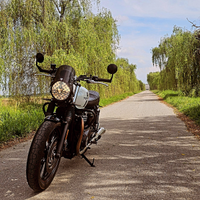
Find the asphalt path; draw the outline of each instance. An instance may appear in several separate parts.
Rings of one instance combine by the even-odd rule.
[[[25,142],[4,150],[0,152],[0,200],[13,199],[17,200],[28,199],[43,199],[54,200],[58,199],[77,200],[137,200],[181,200],[185,199],[200,200],[200,141],[193,135],[187,131],[183,122],[174,114],[173,109],[168,107],[159,101],[156,95],[148,91],[144,91],[129,98],[101,109],[101,123],[107,130],[97,145],[93,145],[91,150],[86,153],[89,159],[95,158],[95,163],[96,167],[90,167],[84,160],[79,157],[69,160],[62,158],[57,174],[49,188],[41,193],[34,193],[27,184],[25,174],[26,162],[28,151],[31,141]]]

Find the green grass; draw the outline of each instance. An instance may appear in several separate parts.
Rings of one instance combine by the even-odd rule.
[[[27,136],[28,133],[33,131],[37,129],[42,122],[44,118],[44,115],[42,109],[42,104],[24,103],[19,104],[18,106],[16,102],[11,104],[9,103],[6,105],[2,98],[0,101],[1,110],[0,111],[0,144],[15,138],[19,138]],[[126,97],[134,95],[136,93],[131,92],[118,95],[105,99],[101,99],[100,101],[100,106],[105,106],[111,104],[111,103],[119,101],[126,98]],[[6,102],[9,101],[10,100],[6,100]]]
[[[172,105],[178,109],[178,110],[186,115],[196,122],[199,126],[200,124],[200,97],[187,97],[182,95],[181,92],[168,90],[164,91],[159,91],[155,90],[157,91],[151,91],[153,92],[161,97],[168,103]]]
[[[27,135],[30,132],[37,129],[39,125],[43,120],[44,116],[43,114],[41,105],[36,104],[32,104],[12,105],[4,105],[1,101],[0,103],[1,107],[0,114],[0,143],[7,141],[11,139],[19,137],[23,137]]]

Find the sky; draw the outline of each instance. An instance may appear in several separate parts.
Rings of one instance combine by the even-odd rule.
[[[161,38],[168,36],[171,36],[174,26],[180,27],[186,30],[190,31],[194,31],[195,29],[189,21],[190,21],[197,25],[200,25],[200,0],[100,0],[100,8],[107,8],[112,14],[113,18],[117,20],[118,29],[121,39],[120,38],[119,48],[117,51],[117,57],[123,58],[127,58],[130,64],[136,64],[137,67],[136,72],[137,79],[142,81],[143,83],[147,84],[147,75],[151,72],[159,71],[159,67],[153,66],[152,59],[151,49],[158,46]]]

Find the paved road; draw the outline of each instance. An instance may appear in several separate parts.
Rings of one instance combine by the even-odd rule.
[[[78,157],[71,160],[62,159],[59,169],[54,180],[49,188],[45,191],[39,194],[34,193],[28,186],[26,182],[25,173],[26,160],[28,151],[30,145],[30,141],[21,144],[0,152],[0,199],[31,199],[47,199],[88,200],[92,199],[97,200],[172,200],[181,200],[185,199],[200,200],[200,143],[192,134],[187,131],[183,122],[175,116],[172,109],[161,103],[155,95],[149,91],[145,91],[120,102],[101,109],[101,124],[108,130],[96,147],[95,145],[87,154],[90,159],[95,158],[96,167],[92,168],[82,159]]]

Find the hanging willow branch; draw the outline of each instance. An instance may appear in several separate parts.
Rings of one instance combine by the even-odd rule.
[[[98,90],[102,95],[107,97],[113,95],[131,91],[133,92],[141,89],[141,83],[136,79],[135,70],[136,66],[131,64],[125,59],[116,59],[116,49],[118,48],[119,36],[116,23],[109,11],[103,10],[97,15],[92,14],[92,7],[91,0],[63,0],[59,1],[53,0],[50,1],[46,0],[4,0],[0,2],[0,82],[6,95],[20,97],[25,95],[40,94],[48,93],[50,79],[39,76],[34,76],[37,72],[35,65],[35,56],[37,52],[45,53],[45,61],[42,67],[47,69],[52,62],[59,66],[65,64],[71,65],[76,71],[77,75],[84,74],[92,74],[102,77],[109,78],[105,68],[111,63],[115,63],[121,66],[113,82],[115,86],[114,93],[112,85],[108,90],[100,86],[94,85],[87,86],[89,89]],[[92,0],[97,3],[100,0]]]

